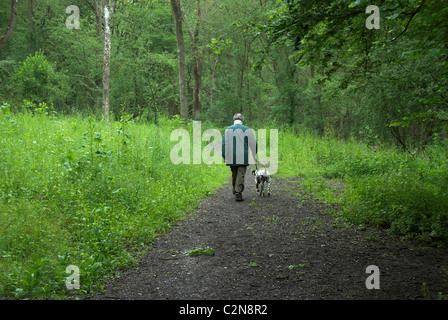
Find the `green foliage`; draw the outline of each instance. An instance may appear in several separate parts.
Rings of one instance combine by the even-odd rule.
[[[435,242],[446,243],[448,238],[448,174],[448,164],[446,160],[447,150],[434,146],[427,151],[427,156],[413,156],[402,154],[394,159],[379,157],[369,160],[390,167],[386,170],[366,172],[364,176],[350,175],[346,182],[351,186],[346,190],[347,200],[344,204],[346,217],[351,221],[358,222],[366,222],[389,228],[394,233],[416,237],[429,242]]]
[[[33,55],[28,56],[26,60],[18,67],[14,76],[14,81],[17,86],[20,95],[28,97],[29,100],[35,103],[43,102],[54,103],[61,103],[65,100],[63,96],[67,88],[67,78],[62,74],[55,71],[55,67],[46,58],[42,52],[37,52]]]
[[[367,223],[386,228],[392,233],[416,238],[429,242],[448,244],[448,164],[447,160],[448,150],[448,140],[437,141],[422,154],[407,154],[389,147],[374,147],[354,141],[348,142],[339,141],[333,138],[321,139],[302,131],[297,135],[287,131],[282,133],[280,140],[281,172],[290,176],[301,176],[305,192],[313,193],[322,200],[336,202],[342,207],[341,218],[350,223],[358,225]],[[341,187],[338,181],[343,181],[345,187]]]
[[[1,110],[3,114],[8,115],[10,115],[11,109],[10,110],[10,106],[9,104],[5,102],[5,104],[4,102],[1,106],[1,109],[0,110]]]
[[[177,84],[176,73],[177,63],[176,58],[176,41],[174,33],[170,26],[172,13],[170,7],[161,1],[152,1],[146,4],[142,1],[123,5],[114,15],[117,36],[111,41],[117,49],[117,53],[111,61],[112,72],[111,94],[112,108],[117,112],[124,105],[130,113],[142,116],[146,108],[145,118],[156,122],[159,114],[167,114],[166,110],[167,102],[173,103],[177,100],[174,95],[173,82]]]
[[[202,111],[196,120],[211,120],[219,126],[228,125],[234,112],[244,112],[249,126],[256,127],[272,121],[277,128],[300,126],[322,135],[331,134],[344,139],[354,138],[397,145],[408,151],[422,150],[437,136],[445,138],[447,133],[446,121],[448,76],[446,26],[447,5],[444,0],[407,0],[399,2],[390,0],[378,2],[380,13],[380,29],[368,30],[365,23],[370,14],[365,12],[368,5],[376,5],[367,0],[318,0],[245,1],[231,0],[219,3],[209,0],[201,0],[202,20],[197,24],[197,1],[183,0],[186,19],[184,23],[187,65],[187,99],[191,110],[193,97],[194,65],[191,37],[199,26],[197,42],[202,72],[201,101]],[[62,0],[19,2],[19,17],[13,35],[0,52],[0,99],[18,107],[25,100],[34,104],[30,109],[38,108],[38,103],[45,103],[59,113],[99,114],[101,110],[104,43],[102,25],[97,25],[93,3],[75,0],[71,4],[79,6],[81,14],[80,30],[70,30],[65,27],[63,18],[67,3]],[[171,117],[179,113],[177,49],[173,19],[169,2],[158,0],[118,1],[112,21],[112,43],[110,101],[113,117],[120,118],[120,110],[124,108],[135,117],[156,123],[164,116]],[[9,7],[7,3],[0,3],[0,21],[8,21]]]
[[[442,116],[448,107],[446,92],[448,76],[446,37],[446,16],[448,8],[443,0],[429,1],[383,1],[379,4],[380,16],[380,29],[369,30],[365,24],[368,15],[365,11],[367,6],[376,4],[369,1],[339,1],[327,0],[313,1],[289,0],[277,2],[277,9],[265,23],[257,25],[256,32],[268,36],[269,47],[262,53],[267,69],[271,64],[267,58],[280,47],[286,47],[293,51],[289,59],[302,68],[313,68],[310,84],[300,84],[296,91],[301,93],[303,103],[289,103],[277,109],[284,114],[295,113],[301,115],[293,121],[322,133],[329,131],[343,138],[353,136],[364,139],[363,132],[367,126],[380,141],[394,143],[406,149],[424,148],[436,133],[446,135],[446,123]],[[388,127],[391,122],[395,124],[403,118],[414,119],[410,126]],[[415,117],[420,114],[431,114],[431,119]],[[284,92],[291,80],[278,87]],[[297,83],[306,76],[292,77]],[[285,81],[289,77],[281,76]]]
[[[173,165],[170,159],[170,139],[171,129],[168,120],[164,120],[165,126],[146,125],[135,122],[124,112],[120,121],[107,123],[93,118],[47,116],[43,114],[9,114],[0,111],[0,255],[0,295],[21,298],[62,298],[68,295],[97,292],[101,290],[104,279],[113,275],[117,270],[131,266],[158,234],[165,231],[196,206],[198,202],[223,183],[228,174],[226,166],[188,165]],[[64,272],[69,265],[77,265],[81,273],[79,291],[68,291],[65,286],[65,280],[69,275]],[[6,103],[1,110],[7,110]]]

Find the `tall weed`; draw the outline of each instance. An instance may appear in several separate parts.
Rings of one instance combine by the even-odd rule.
[[[170,135],[173,123],[165,119],[165,126],[159,126],[136,123],[124,115],[119,121],[107,122],[92,118],[72,117],[50,117],[44,114],[12,114],[8,111],[0,113],[0,295],[21,298],[62,298],[74,292],[66,290],[65,279],[70,275],[65,273],[67,266],[76,265],[81,272],[79,293],[85,293],[101,290],[103,280],[119,269],[132,265],[158,234],[165,231],[197,205],[200,200],[222,185],[229,173],[225,165],[173,165],[170,159]]]

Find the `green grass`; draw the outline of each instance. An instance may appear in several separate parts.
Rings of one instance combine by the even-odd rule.
[[[91,118],[71,117],[53,117],[43,114],[12,114],[0,111],[0,296],[37,299],[58,299],[71,295],[91,293],[101,291],[104,280],[118,270],[133,265],[157,235],[169,229],[173,224],[195,208],[201,199],[209,195],[226,180],[229,174],[225,165],[173,165],[170,160],[170,150],[175,142],[170,142],[171,131],[180,124],[175,121],[164,120],[161,126],[135,123],[124,118],[119,121],[105,122]],[[64,272],[70,264],[80,268],[80,289],[72,291],[66,290],[65,281],[69,274]]]
[[[387,146],[373,147],[353,140],[343,141],[332,138],[321,138],[305,132],[295,133],[287,131],[281,133],[279,140],[280,165],[279,174],[288,177],[300,177],[301,192],[312,194],[322,201],[339,204],[341,218],[352,224],[370,224],[388,229],[392,233],[443,245],[448,244],[448,139],[440,140],[427,147],[425,152],[409,154]]]
[[[200,200],[214,192],[230,175],[225,165],[173,165],[170,160],[170,148],[178,142],[170,142],[171,131],[180,126],[180,121],[161,120],[161,126],[133,122],[125,118],[109,122],[79,117],[51,117],[45,112],[38,114],[10,114],[9,108],[1,108],[0,115],[0,297],[63,299],[68,295],[86,294],[101,291],[104,280],[119,270],[133,265],[158,234],[165,232],[175,223],[196,207]],[[386,147],[372,149],[368,145],[351,140],[345,142],[330,138],[322,139],[305,132],[295,133],[286,130],[279,133],[280,168],[277,177],[300,177],[300,192],[309,192],[322,201],[337,203],[341,208],[336,219],[339,223],[372,224],[387,228],[392,232],[430,242],[448,243],[448,147],[445,140],[428,147],[423,154],[408,154]],[[65,271],[70,264],[80,269],[80,290],[66,290],[65,281],[69,275]],[[208,126],[203,123],[202,131]]]
[[[185,251],[184,254],[191,256],[204,255],[215,255],[215,250],[209,247],[205,247],[203,248],[199,248]]]

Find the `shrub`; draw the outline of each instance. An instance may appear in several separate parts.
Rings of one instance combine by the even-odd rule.
[[[42,51],[38,51],[33,55],[28,56],[25,61],[18,66],[14,75],[13,80],[16,85],[18,93],[21,97],[25,97],[38,108],[38,104],[45,101],[49,104],[53,103],[59,106],[63,105],[65,101],[65,98],[70,90],[68,84],[68,77],[62,73],[56,71],[55,66],[50,62],[46,58]]]

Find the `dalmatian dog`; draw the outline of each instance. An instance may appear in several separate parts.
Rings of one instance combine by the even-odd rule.
[[[255,169],[257,170],[252,170],[252,174],[254,175],[257,192],[258,193],[262,196],[270,196],[270,192],[271,178],[268,170],[266,169]]]

